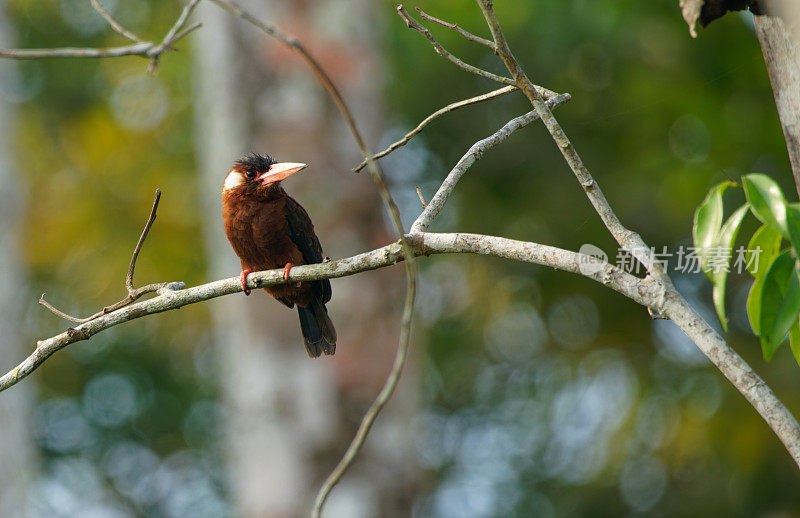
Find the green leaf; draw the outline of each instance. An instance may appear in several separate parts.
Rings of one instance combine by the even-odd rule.
[[[800,204],[795,203],[787,205],[787,229],[791,244],[796,253],[800,251]]]
[[[774,258],[779,252],[782,239],[781,234],[773,228],[764,224],[754,233],[747,247],[748,251],[754,251],[753,261],[748,261],[746,265],[748,270],[755,278],[763,277],[766,273]]]
[[[735,185],[731,182],[723,182],[711,188],[703,201],[698,207],[694,215],[693,234],[694,245],[702,269],[712,282],[712,277],[708,268],[708,255],[715,244],[722,225],[723,211],[722,193],[728,186]]]
[[[750,174],[742,178],[745,194],[755,216],[765,224],[770,226],[779,231],[784,237],[789,238],[786,220],[787,204],[780,187],[768,176],[761,174]]]
[[[748,204],[744,204],[731,215],[722,227],[715,244],[716,244],[716,250],[715,254],[719,256],[715,261],[711,269],[711,278],[713,286],[713,298],[718,317],[722,325],[723,330],[727,332],[727,321],[725,309],[725,297],[727,277],[730,269],[730,262],[733,251],[732,249],[734,244],[740,227],[749,207]],[[723,264],[721,255],[725,255]]]
[[[767,272],[780,251],[782,236],[777,230],[764,224],[755,232],[748,245],[748,250],[755,254],[747,264],[748,270],[755,277],[755,281],[750,290],[746,306],[748,317],[751,327],[756,335],[761,335],[760,319],[761,307],[761,299],[763,290],[764,278]]]
[[[752,329],[755,334],[759,336],[761,335],[761,326],[760,322],[761,304],[764,281],[764,276],[756,278],[750,290],[746,304],[748,317]]]
[[[800,324],[796,321],[789,332],[790,346],[796,361],[800,366]]]
[[[760,320],[762,348],[765,360],[769,361],[784,340],[791,327],[797,321],[800,314],[800,281],[798,277],[795,260],[788,249],[776,257],[764,278],[763,287],[761,295]]]

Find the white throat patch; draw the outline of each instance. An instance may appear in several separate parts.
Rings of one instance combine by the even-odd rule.
[[[232,189],[241,185],[244,183],[244,178],[242,174],[238,171],[234,169],[231,169],[225,179],[223,187],[223,191],[226,191]]]

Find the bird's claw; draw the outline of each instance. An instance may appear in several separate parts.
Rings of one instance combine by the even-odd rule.
[[[251,290],[246,287],[247,280],[247,276],[251,273],[251,269],[246,269],[241,272],[240,276],[240,280],[241,286],[243,291],[246,296],[250,296]]]
[[[290,262],[285,265],[283,272],[283,276],[284,280],[288,280],[289,278],[289,274],[291,269],[294,265],[294,264]],[[297,282],[294,287],[299,287],[303,284],[301,282]]]

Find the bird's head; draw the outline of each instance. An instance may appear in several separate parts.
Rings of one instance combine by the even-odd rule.
[[[295,173],[305,168],[307,164],[299,163],[279,163],[267,155],[261,155],[253,153],[237,161],[226,176],[223,187],[223,194],[246,196],[255,196],[261,198],[270,198],[280,193],[280,182]]]

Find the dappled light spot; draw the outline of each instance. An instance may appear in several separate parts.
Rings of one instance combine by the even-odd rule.
[[[142,74],[128,77],[114,87],[110,100],[111,108],[115,118],[123,126],[132,130],[143,131],[152,129],[162,122],[168,112],[170,101],[166,91],[159,79]]]
[[[140,407],[136,388],[129,377],[121,374],[109,373],[93,377],[86,385],[83,398],[83,409],[88,418],[101,426],[113,428],[123,425],[138,414]]]
[[[708,129],[704,122],[698,117],[692,114],[687,114],[678,118],[672,125],[669,130],[669,147],[674,157],[687,163],[692,164],[698,164],[703,162],[708,158],[711,142],[711,137]]]
[[[594,302],[586,296],[580,295],[575,295],[562,298],[555,302],[549,310],[547,320],[550,332],[554,340],[565,347],[572,349],[578,349],[591,343],[597,336],[600,324],[598,311]]]
[[[624,501],[634,511],[643,512],[652,509],[663,495],[667,480],[667,473],[662,463],[658,458],[647,456],[629,460],[624,466],[620,476],[620,491]]]

